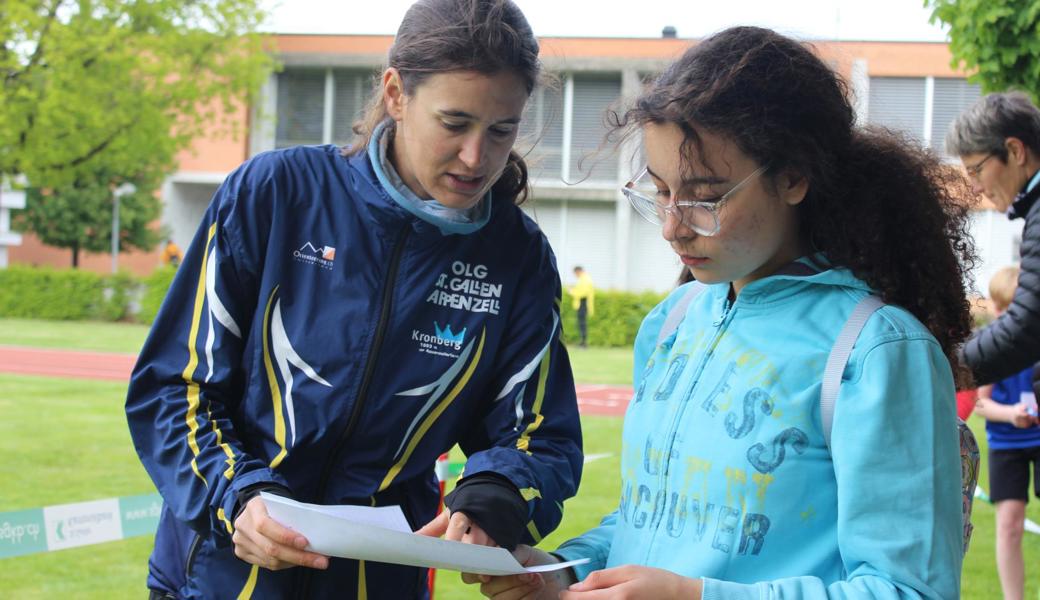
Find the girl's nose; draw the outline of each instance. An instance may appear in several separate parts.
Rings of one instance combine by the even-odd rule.
[[[662,235],[665,240],[671,242],[692,237],[693,231],[683,223],[677,214],[670,210],[664,212],[664,220],[662,224]]]

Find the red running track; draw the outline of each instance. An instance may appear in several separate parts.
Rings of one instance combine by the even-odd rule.
[[[576,384],[579,410],[582,414],[622,417],[633,394],[633,388],[629,386],[585,384]]]
[[[97,379],[119,381],[128,380],[137,355],[112,353],[79,351],[11,346],[0,346],[0,371],[11,373],[57,377]]]
[[[136,359],[136,355],[128,354],[49,349],[0,345],[0,372],[66,378],[81,378],[127,382]],[[634,390],[628,386],[578,384],[576,388],[579,408],[582,414],[610,416],[622,416]]]

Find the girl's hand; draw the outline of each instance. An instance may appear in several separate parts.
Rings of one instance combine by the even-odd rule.
[[[480,591],[484,596],[498,600],[556,600],[561,592],[575,581],[571,569],[563,569],[555,571],[542,573],[529,573],[507,576],[493,576],[462,573],[462,579],[466,584],[480,583]],[[524,566],[544,565],[559,562],[557,558],[545,552],[526,545],[519,545],[513,553],[514,557]]]
[[[299,533],[283,526],[270,518],[263,500],[258,496],[254,496],[248,503],[234,523],[235,529],[232,537],[235,555],[243,561],[274,571],[297,566],[303,566],[319,569],[327,569],[329,559],[322,555],[306,551],[307,539]]]
[[[584,581],[572,585],[558,597],[562,600],[598,600],[603,599],[618,600],[651,598],[665,600],[669,599],[702,600],[703,580],[687,578],[666,570],[641,566],[627,565],[593,572]]]

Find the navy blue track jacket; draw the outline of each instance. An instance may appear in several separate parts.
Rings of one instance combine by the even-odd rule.
[[[273,573],[235,558],[230,540],[237,492],[261,483],[282,485],[299,501],[328,504],[401,505],[415,529],[433,518],[439,497],[432,467],[437,457],[458,442],[468,456],[466,475],[492,471],[509,479],[526,499],[530,518],[525,542],[534,544],[560,523],[563,501],[575,493],[581,473],[581,441],[574,386],[567,356],[560,339],[560,284],[555,259],[542,232],[516,205],[493,200],[490,220],[473,234],[446,234],[400,207],[380,184],[367,154],[345,158],[335,146],[294,148],[257,155],[234,172],[219,189],[180,268],[134,369],[125,409],[136,450],[163,497],[164,507],[149,568],[148,587],[186,598],[425,598],[425,569],[333,559],[327,572],[298,567]]]

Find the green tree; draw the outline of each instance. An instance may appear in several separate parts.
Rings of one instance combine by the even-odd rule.
[[[176,153],[203,134],[235,127],[231,120],[216,118],[252,101],[274,64],[257,29],[265,15],[255,0],[1,0],[0,11],[0,176],[24,173],[35,188],[74,188],[103,172],[131,178],[157,179],[171,170]]]
[[[25,208],[14,215],[14,228],[33,231],[46,244],[71,250],[71,265],[78,268],[80,251],[110,252],[113,203],[113,178],[102,175],[84,176],[62,187],[44,189],[32,187],[27,191]],[[161,204],[154,194],[155,182],[137,179],[129,181],[137,190],[119,199],[119,251],[132,249],[151,250],[161,240],[162,232],[152,226],[161,213]]]
[[[1040,0],[925,0],[925,6],[932,8],[932,22],[940,21],[949,28],[950,50],[953,56],[952,67],[973,72],[969,79],[980,84],[984,91],[988,92],[1018,89],[1031,94],[1036,101],[1040,90]]]

